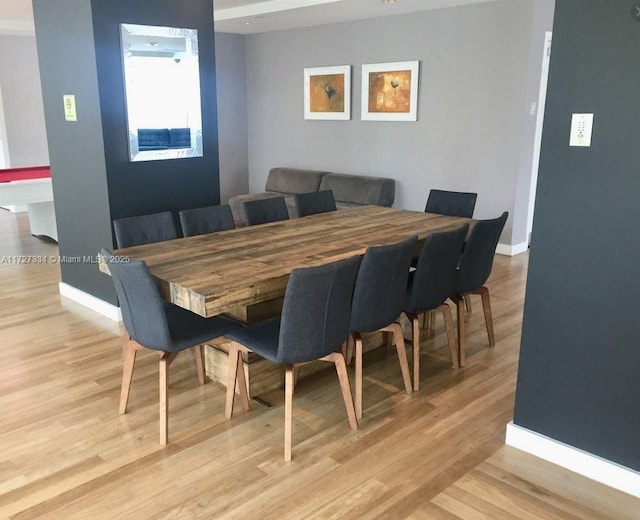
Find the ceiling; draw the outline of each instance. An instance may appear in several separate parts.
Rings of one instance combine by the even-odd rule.
[[[490,1],[495,0],[398,0],[386,2],[382,0],[214,0],[214,18],[216,31],[242,34],[248,34],[288,29],[407,13]],[[34,34],[33,22],[32,0],[0,0],[0,34]]]

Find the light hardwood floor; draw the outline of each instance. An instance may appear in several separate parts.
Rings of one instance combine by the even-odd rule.
[[[295,393],[293,462],[283,462],[283,391],[273,391],[261,396],[274,405],[269,410],[253,402],[250,413],[238,412],[230,422],[224,419],[225,390],[214,382],[199,388],[192,355],[179,356],[170,369],[170,445],[162,448],[157,440],[157,356],[141,354],[134,377],[127,415],[117,414],[121,373],[119,325],[58,295],[59,266],[47,257],[57,257],[57,246],[29,236],[26,217],[0,211],[0,456],[0,518],[7,519],[301,519],[639,519],[639,501],[503,445],[506,423],[512,418],[527,255],[510,258],[498,256],[488,285],[491,291],[497,346],[489,350],[479,301],[475,301],[468,329],[468,359],[466,369],[451,370],[443,323],[437,320],[434,333],[423,338],[421,390],[410,397],[405,394],[394,348],[380,348],[364,355],[364,414],[358,431],[350,431],[334,372],[326,371],[301,379]],[[47,258],[43,264],[10,263],[16,255]]]

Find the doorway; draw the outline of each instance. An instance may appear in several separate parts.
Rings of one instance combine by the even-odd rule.
[[[536,127],[535,131],[530,191],[527,219],[527,243],[530,245],[534,211],[538,172],[540,158],[541,142],[545,108],[548,78],[552,38],[552,33],[548,31],[545,34],[544,51],[542,65],[540,87],[537,108]]]

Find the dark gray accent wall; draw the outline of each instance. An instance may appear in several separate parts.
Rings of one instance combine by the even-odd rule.
[[[640,46],[640,23],[632,18],[629,0],[556,0],[550,72],[525,308],[514,423],[520,426],[630,468],[640,471],[640,408],[637,403],[640,396],[640,321],[638,313],[640,242],[636,225],[640,218],[640,149],[638,145]],[[591,148],[568,147],[571,113],[595,113]]]
[[[475,215],[480,218],[496,217],[505,210],[514,214],[522,141],[527,129],[535,127],[535,117],[529,114],[530,99],[526,98],[528,81],[539,82],[542,45],[537,65],[537,79],[528,75],[535,8],[540,3],[530,0],[504,0],[394,16],[247,36],[249,149],[249,183],[251,191],[263,191],[268,170],[275,166],[289,166],[395,178],[397,182],[395,207],[423,211],[429,189],[436,188],[479,192]],[[360,120],[361,64],[419,59],[421,67],[417,122],[381,122]],[[303,68],[332,65],[352,65],[352,121],[309,121],[303,119]],[[512,222],[510,218],[501,241],[511,244]],[[535,26],[542,36],[551,28]],[[551,10],[552,4],[543,1],[544,8]],[[525,221],[528,198],[524,196]]]
[[[11,167],[25,167],[49,164],[44,118],[44,114],[37,57],[36,42],[34,36],[20,36],[0,35],[0,84],[2,91],[4,113]]]
[[[102,246],[113,247],[111,219],[168,210],[176,214],[180,209],[217,204],[219,197],[213,9],[212,0],[193,0],[185,4],[166,0],[148,0],[144,2],[80,0],[34,0],[34,14],[54,190],[61,257],[94,256]],[[129,163],[119,23],[132,23],[193,28],[198,30],[204,154],[202,158],[178,159]],[[90,262],[61,264],[63,282],[111,303],[116,301],[111,281]],[[76,94],[78,122],[64,121],[62,98],[63,94]]]
[[[167,210],[177,213],[181,209],[210,205],[219,203],[218,155],[217,136],[214,33],[213,28],[213,2],[209,0],[192,0],[188,2],[177,2],[173,0],[148,0],[144,2],[91,0],[103,129],[111,215],[112,219]],[[129,162],[123,75],[120,40],[120,23],[128,23],[198,29],[198,37],[203,135],[203,157],[197,158],[134,162]]]
[[[101,247],[110,246],[112,242],[106,166],[90,5],[88,1],[66,0],[34,0],[33,4],[41,82],[59,240],[60,256],[72,257],[95,256]],[[107,276],[100,274],[96,265],[85,262],[61,262],[61,277],[63,282],[111,303],[117,303],[112,282]],[[67,94],[74,94],[76,99],[78,122],[65,122],[62,96]]]

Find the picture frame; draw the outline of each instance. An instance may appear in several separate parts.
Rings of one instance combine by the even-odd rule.
[[[332,66],[309,68],[304,68],[304,120],[349,120],[351,116],[351,65]]]
[[[419,61],[410,61],[367,64],[362,64],[362,80],[361,119],[373,121],[416,121],[419,83]]]

